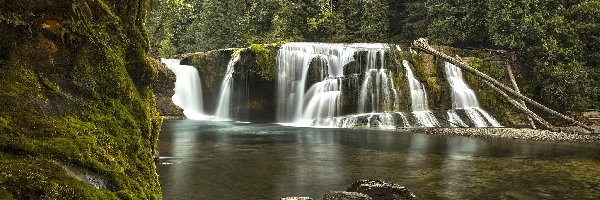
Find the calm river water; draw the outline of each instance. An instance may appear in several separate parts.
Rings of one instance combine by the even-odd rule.
[[[370,130],[323,129],[287,127],[273,124],[249,124],[226,122],[181,120],[177,121],[165,121],[159,140],[160,159],[157,166],[164,199],[276,199],[287,196],[308,196],[320,200],[323,193],[330,190],[343,190],[356,180],[365,179],[375,179],[393,182],[407,187],[421,199],[600,199],[600,145],[537,142],[441,136]]]

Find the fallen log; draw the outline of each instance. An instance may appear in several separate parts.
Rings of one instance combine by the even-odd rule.
[[[506,69],[511,83],[512,83],[514,89],[517,93],[521,94],[520,90],[517,83],[513,73],[512,70],[511,65],[507,63],[506,65]],[[534,121],[533,121],[531,116],[528,116],[528,120],[532,129],[536,129],[536,127]],[[520,102],[527,111],[529,111],[529,109],[527,107],[527,106],[523,100],[520,100]]]
[[[487,81],[491,84],[512,96],[544,111],[552,115],[560,118],[573,124],[581,127],[593,133],[595,132],[595,129],[560,113],[544,106],[537,102],[519,93],[507,86],[479,71],[458,60],[440,52],[434,49],[429,45],[427,40],[423,38],[419,38],[412,43],[412,48],[432,55],[453,64],[462,69],[478,77],[483,80]]]
[[[496,87],[492,84],[487,81],[482,81],[485,83],[494,90],[506,99],[507,99],[510,104],[511,104],[528,117],[528,119],[532,121],[529,123],[534,123],[533,119],[534,120],[538,122],[540,124],[546,129],[551,131],[558,132],[559,130],[541,117],[536,114],[530,110],[523,104],[512,98],[507,94],[503,91]]]

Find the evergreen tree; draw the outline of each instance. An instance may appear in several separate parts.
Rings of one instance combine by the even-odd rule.
[[[147,20],[146,27],[147,27],[150,39],[150,49],[149,54],[153,56],[161,56],[166,57],[175,54],[177,48],[172,44],[173,36],[180,33],[173,32],[172,26],[176,21],[180,21],[187,18],[186,13],[190,12],[193,6],[182,0],[153,0],[151,3],[151,9]]]

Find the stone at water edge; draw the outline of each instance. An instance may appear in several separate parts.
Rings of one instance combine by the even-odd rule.
[[[374,200],[411,200],[416,199],[416,196],[405,187],[395,184],[377,180],[362,180],[354,183],[346,190],[349,192],[356,192],[366,194]]]
[[[313,200],[312,198],[308,197],[285,197],[283,198],[279,199],[281,200]]]
[[[364,194],[355,192],[337,191],[329,191],[323,195],[323,200],[371,200],[373,199],[366,194]]]

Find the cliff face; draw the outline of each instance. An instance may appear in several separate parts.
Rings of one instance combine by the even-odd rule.
[[[185,118],[184,114],[182,109],[173,103],[172,97],[175,93],[174,89],[176,80],[176,75],[162,63],[160,61],[150,58],[153,65],[157,66],[158,71],[158,75],[155,83],[153,84],[152,89],[156,97],[157,107],[159,114],[165,118],[170,119],[181,119]]]
[[[198,69],[203,89],[203,101],[204,111],[211,115],[215,113],[219,100],[221,91],[221,87],[228,63],[234,54],[241,54],[240,60],[234,65],[233,82],[233,88],[231,100],[231,116],[237,120],[259,122],[274,122],[276,113],[276,68],[277,44],[262,44],[243,49],[230,49],[196,53],[184,56],[181,63],[187,65],[192,65]]]
[[[148,3],[146,0],[123,1],[111,0],[77,0],[55,1],[28,0],[14,2],[2,0],[0,4],[0,196],[19,199],[43,198],[54,199],[108,199],[121,198],[160,199],[160,189],[153,160],[161,119],[156,110],[156,102],[150,86],[157,75],[157,69],[150,64],[146,55],[148,42],[143,23]]]

